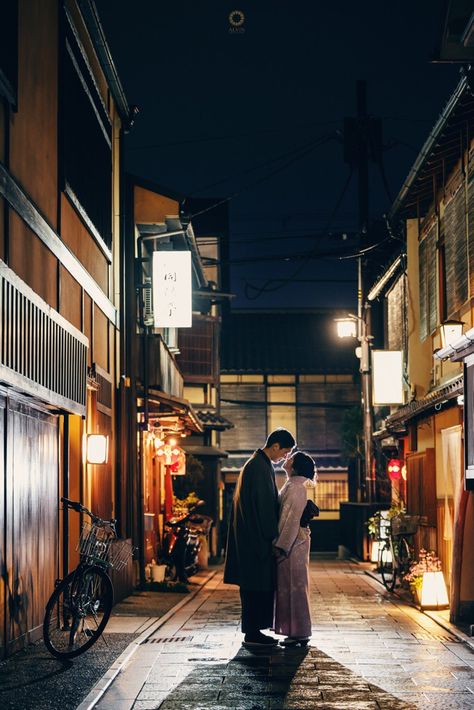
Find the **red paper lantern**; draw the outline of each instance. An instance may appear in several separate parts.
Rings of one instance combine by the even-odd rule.
[[[391,481],[398,480],[402,477],[402,462],[398,459],[390,459],[388,463],[387,470],[389,477]]]

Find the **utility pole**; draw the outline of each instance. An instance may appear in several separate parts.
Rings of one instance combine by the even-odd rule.
[[[365,81],[358,80],[356,86],[357,118],[346,118],[344,124],[344,145],[345,161],[357,170],[358,182],[358,226],[360,237],[360,252],[368,246],[369,218],[369,159],[377,160],[382,147],[381,134],[381,121],[367,115],[367,89]],[[363,420],[364,450],[364,471],[360,481],[361,497],[364,502],[373,502],[376,496],[375,483],[373,472],[373,448],[372,444],[373,424],[371,365],[371,330],[370,307],[365,298],[364,285],[363,258],[362,253],[358,258],[358,284],[357,305],[358,338],[360,345],[361,400]]]

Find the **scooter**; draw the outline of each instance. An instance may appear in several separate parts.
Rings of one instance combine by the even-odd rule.
[[[178,581],[186,583],[189,577],[195,574],[198,569],[198,556],[201,546],[199,535],[208,531],[213,520],[207,516],[196,514],[194,510],[204,504],[204,501],[199,501],[191,507],[186,515],[177,518],[173,518],[166,522],[164,526],[163,544],[161,562],[166,565],[165,581]]]

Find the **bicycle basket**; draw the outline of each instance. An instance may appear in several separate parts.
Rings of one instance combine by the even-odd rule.
[[[108,528],[101,527],[87,522],[83,522],[79,543],[77,548],[83,561],[98,564],[104,566],[110,566],[109,557],[109,551],[110,545],[115,537],[114,533]]]
[[[420,516],[410,515],[402,515],[393,517],[391,521],[391,525],[392,535],[402,535],[415,534],[419,526],[420,520]]]
[[[128,561],[133,555],[137,548],[131,544],[130,540],[114,540],[113,544],[110,546],[109,557],[109,563],[111,567],[118,571],[122,570],[126,566]]]

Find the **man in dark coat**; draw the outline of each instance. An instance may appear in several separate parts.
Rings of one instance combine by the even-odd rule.
[[[278,537],[278,494],[272,462],[276,463],[285,459],[295,445],[295,440],[291,433],[284,429],[278,429],[270,434],[263,449],[258,449],[243,467],[236,485],[229,528],[224,577],[224,582],[239,585],[242,609],[242,630],[245,635],[244,644],[250,646],[260,646],[273,645],[277,643],[274,638],[261,633],[261,629],[271,628],[273,622],[275,579],[275,565],[271,543]]]

